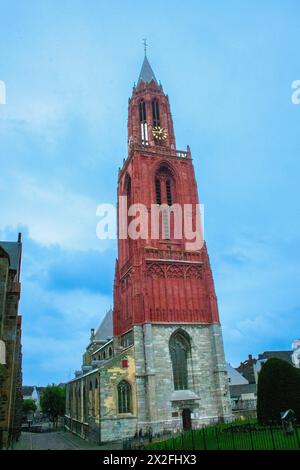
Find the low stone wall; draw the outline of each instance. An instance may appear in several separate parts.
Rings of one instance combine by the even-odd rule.
[[[68,416],[65,416],[65,429],[88,441],[100,444],[103,443],[121,440],[132,437],[135,435],[137,428],[137,420],[135,417],[131,417],[120,420],[116,419],[104,419],[99,421],[95,419],[89,419],[89,423],[83,423]]]

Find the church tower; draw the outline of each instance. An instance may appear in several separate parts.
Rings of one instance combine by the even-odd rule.
[[[136,367],[136,381],[138,428],[152,427],[154,433],[166,428],[174,429],[194,427],[221,419],[230,419],[231,414],[228,383],[217,301],[209,259],[205,243],[194,249],[184,229],[181,236],[175,235],[175,224],[178,220],[172,210],[174,205],[181,208],[188,207],[195,220],[199,201],[192,158],[189,146],[185,151],[177,150],[169,99],[158,82],[145,54],[140,74],[128,104],[128,156],[119,172],[118,183],[118,196],[119,206],[126,200],[128,209],[134,204],[144,205],[149,223],[147,236],[131,238],[124,229],[124,221],[118,221],[118,256],[115,269],[113,325],[114,324],[115,352],[122,351],[133,344]],[[155,207],[159,215],[160,228],[155,233],[152,214]],[[129,211],[126,227],[133,221],[133,213]]]

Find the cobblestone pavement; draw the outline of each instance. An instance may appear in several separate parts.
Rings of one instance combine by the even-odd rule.
[[[122,449],[122,442],[116,442],[99,446],[84,440],[73,434],[65,431],[57,431],[59,432],[39,433],[31,433],[27,432],[22,434],[19,442],[15,444],[13,450],[101,450],[113,450]]]

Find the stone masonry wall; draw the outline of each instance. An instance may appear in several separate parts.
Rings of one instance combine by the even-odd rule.
[[[181,412],[183,407],[191,408],[192,414],[192,426],[197,427],[220,419],[231,420],[231,413],[228,382],[223,347],[221,329],[219,325],[154,325],[134,326],[136,361],[138,410],[139,420],[138,426],[146,430],[150,422],[154,433],[160,432],[164,429],[176,429],[182,426]],[[172,365],[169,350],[169,340],[171,336],[179,327],[189,335],[191,340],[191,357],[188,368],[189,382],[189,389],[200,398],[190,403],[172,404],[171,398],[174,391]]]

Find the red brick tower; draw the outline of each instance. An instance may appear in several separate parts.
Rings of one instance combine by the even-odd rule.
[[[198,195],[193,164],[189,148],[185,151],[176,150],[175,138],[169,100],[162,87],[157,81],[146,56],[145,57],[137,86],[134,86],[132,96],[129,100],[128,117],[128,157],[119,173],[118,186],[118,201],[120,196],[128,196],[128,208],[132,204],[143,204],[147,209],[149,216],[149,235],[147,239],[118,239],[118,259],[116,263],[114,294],[114,336],[121,337],[131,331],[134,325],[147,323],[202,324],[219,323],[218,308],[210,265],[205,244],[198,250],[187,249],[189,241],[184,237],[184,225],[182,238],[174,238],[174,217],[170,216],[170,226],[162,213],[161,218],[162,225],[167,224],[166,233],[159,233],[159,239],[151,239],[151,223],[150,212],[152,205],[160,208],[163,203],[167,207],[177,203],[183,208],[185,204],[191,204],[194,217],[198,200]]]

